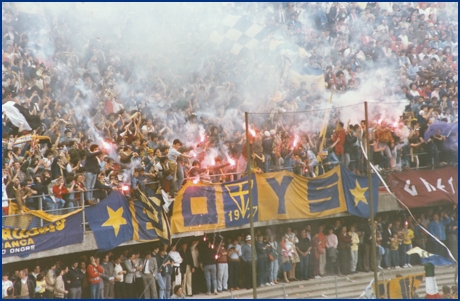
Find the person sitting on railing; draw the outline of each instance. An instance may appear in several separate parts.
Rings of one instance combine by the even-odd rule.
[[[380,144],[378,140],[374,140],[373,153],[373,163],[379,171],[379,169],[382,169],[389,170],[390,168],[390,158],[382,154],[387,148],[387,146],[380,146],[383,144]]]
[[[50,197],[50,193],[51,175],[50,171],[46,170],[42,173],[42,174],[37,177],[36,175],[34,179],[36,186],[32,189],[37,190],[37,194],[43,196],[43,203],[44,205],[43,210],[54,210],[58,209],[58,206],[54,200]]]
[[[188,180],[192,180],[196,182],[200,180],[210,181],[209,180],[209,174],[208,169],[204,168],[200,168],[200,162],[196,160],[192,161],[192,166],[188,171],[186,176]]]
[[[139,178],[141,169],[143,169],[143,167],[136,167],[133,172],[132,176],[131,177],[131,188],[134,193],[134,196],[139,199],[140,198],[139,193],[140,192],[145,193],[145,183],[140,181],[143,180]]]
[[[379,143],[375,146],[381,151],[384,156],[388,158],[389,164],[390,165],[392,156],[391,149],[395,148],[394,147],[394,140],[391,129],[389,124],[386,123],[386,121],[382,121],[379,127],[378,125],[377,128],[375,135],[375,140]],[[375,157],[374,160],[375,165],[375,161]]]
[[[114,171],[112,171],[108,176],[108,181],[107,178],[104,178],[103,184],[108,186],[111,187],[112,190],[118,190],[119,184],[118,173]],[[100,177],[99,179],[101,179]]]
[[[222,160],[218,157],[217,157],[214,159],[216,164],[210,167],[209,168],[212,183],[216,183],[223,182],[225,181],[224,168],[230,165],[229,163],[225,164],[222,164]]]
[[[8,212],[13,215],[18,214],[24,214],[25,200],[31,195],[36,192],[28,187],[26,182],[21,183],[17,177],[14,177],[10,183],[7,186],[8,195],[11,196],[9,197],[14,196],[13,202],[18,206],[12,212]]]
[[[75,204],[77,207],[82,205],[81,203],[83,191],[84,193],[86,190],[84,183],[84,175],[82,174],[78,174],[75,176],[74,183],[75,183],[74,188],[73,201],[74,199]]]
[[[31,187],[31,188],[37,192],[36,195],[39,196],[45,196],[43,195],[48,194],[48,190],[47,185],[42,182],[42,175],[38,174],[37,174],[33,177],[33,181],[34,181]],[[44,210],[48,210],[46,204],[47,203],[45,199],[43,199],[42,205],[43,205],[41,209]],[[50,182],[50,178],[48,181],[48,185]],[[38,197],[37,200],[39,200]],[[35,208],[38,209],[40,208]]]
[[[439,153],[436,145],[433,140],[433,136],[432,136],[425,141],[424,136],[425,133],[429,126],[425,124],[420,126],[420,137],[424,142],[424,148],[426,149],[427,153],[427,167],[430,168],[434,165],[434,166],[438,167],[439,165]]]
[[[152,196],[156,193],[146,184],[154,180],[154,178],[153,174],[147,173],[145,172],[145,168],[143,167],[138,167],[137,169],[139,173],[137,177],[140,190],[148,196]]]
[[[106,184],[105,179],[104,173],[100,172],[102,173],[99,173],[95,184],[94,189],[93,195],[97,203],[101,201],[105,198],[112,192],[114,187]],[[95,205],[95,203],[93,202],[88,201],[89,206],[90,205]],[[118,180],[115,186],[117,189],[118,187]],[[116,176],[113,176],[113,174],[109,175],[116,178]]]
[[[26,176],[25,172],[21,169],[21,164],[19,161],[15,161],[11,163],[12,167],[10,168],[10,172],[13,178],[16,174],[19,179],[21,183],[22,182],[26,180]]]
[[[75,199],[75,192],[74,194],[76,184],[75,180],[75,176],[72,172],[72,174],[67,175],[65,179],[65,185],[69,193],[67,194],[63,194],[63,199],[64,199],[66,203],[64,207],[69,208],[74,208],[76,204],[74,203]]]
[[[169,168],[169,164],[168,159],[167,157],[161,157],[159,162],[155,165],[155,169],[161,186],[164,191],[169,192],[170,183],[172,182],[172,177],[171,172]]]
[[[67,194],[69,192],[65,186],[64,183],[62,175],[61,177],[57,178],[52,189],[54,196],[55,203],[58,205],[57,209],[61,209],[64,208],[65,202],[63,198],[63,194]],[[63,214],[62,210],[58,210],[56,215],[60,215]]]

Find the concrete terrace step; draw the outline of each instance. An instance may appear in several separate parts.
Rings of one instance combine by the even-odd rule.
[[[288,299],[311,298],[328,298],[332,299],[336,297],[335,286],[335,277],[337,278],[337,289],[339,298],[357,298],[369,283],[373,277],[373,273],[360,272],[360,273],[342,277],[335,276],[326,276],[320,279],[312,279],[308,281],[301,281],[286,283],[280,283],[274,286],[258,288],[258,298],[284,298],[284,289]],[[436,267],[436,277],[439,289],[444,285],[450,286],[454,284],[455,267]],[[420,273],[424,273],[424,266],[416,266],[408,269],[392,270],[384,270],[385,280],[393,279],[397,274],[406,275]],[[193,297],[202,299],[228,299],[232,297],[231,292],[223,292],[218,295],[213,295],[209,296],[202,294]],[[238,291],[233,291],[233,298],[242,299],[252,299],[252,290],[243,289]],[[424,281],[417,290],[418,295],[423,296],[425,291]],[[378,279],[383,279],[380,274]]]

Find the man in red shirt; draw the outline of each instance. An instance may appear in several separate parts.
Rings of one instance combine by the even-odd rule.
[[[344,129],[344,125],[342,122],[338,122],[334,133],[332,136],[332,140],[335,144],[336,141],[338,141],[334,148],[334,151],[337,156],[339,160],[343,165],[344,161],[344,146],[343,148],[346,138],[346,134]]]
[[[101,281],[100,274],[104,272],[104,270],[98,263],[98,262],[94,256],[90,256],[90,263],[87,269],[88,275],[88,279],[90,283],[90,299],[101,299],[100,290],[100,283]]]

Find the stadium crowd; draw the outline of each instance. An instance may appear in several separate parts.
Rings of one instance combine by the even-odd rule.
[[[210,58],[199,71],[192,68],[179,78],[152,67],[152,82],[148,85],[141,84],[138,75],[130,69],[131,60],[97,39],[77,49],[66,37],[70,32],[77,33],[78,27],[68,24],[48,28],[56,52],[50,57],[45,56],[43,41],[30,43],[27,34],[37,22],[28,24],[12,4],[3,4],[2,67],[2,103],[15,102],[40,119],[34,130],[24,130],[25,125],[14,125],[3,113],[2,142],[3,151],[2,170],[3,213],[8,213],[8,198],[16,200],[18,214],[22,207],[53,209],[77,206],[82,190],[87,204],[94,204],[123,181],[144,188],[145,183],[156,182],[173,198],[187,176],[214,182],[232,179],[245,171],[246,157],[244,129],[225,122],[231,109],[237,111],[232,121],[242,120],[243,112],[255,108],[243,92],[245,55]],[[297,116],[282,113],[316,109],[321,100],[326,101],[330,92],[320,93],[314,86],[308,87],[303,83],[298,87],[288,81],[278,88],[277,100],[267,94],[270,100],[252,111],[272,110],[270,115],[262,115],[251,123],[251,151],[255,169],[260,172],[283,169],[307,176],[315,176],[330,164],[343,164],[358,174],[364,173],[364,158],[359,144],[367,138],[374,149],[372,161],[382,170],[399,170],[410,167],[457,164],[456,132],[447,137],[436,132],[430,139],[424,141],[424,134],[429,124],[436,120],[448,123],[457,122],[457,20],[449,14],[449,4],[420,3],[414,4],[368,3],[363,10],[357,3],[290,3],[277,5],[265,3],[236,3],[226,8],[230,14],[244,11],[253,22],[261,22],[287,39],[303,47],[310,55],[301,64],[323,70],[328,89],[341,93],[359,88],[365,74],[384,66],[391,69],[392,82],[387,81],[385,92],[410,101],[398,122],[392,123],[383,120],[373,121],[370,130],[363,124],[345,124],[337,118],[338,108],[332,114],[326,143],[320,151],[319,128],[304,128],[299,136],[293,134]],[[51,139],[47,144],[35,139],[26,143],[14,144],[24,134],[44,135]],[[41,204],[30,196],[45,195]],[[215,47],[203,38],[203,43],[212,51]],[[95,188],[104,191],[92,193]]]
[[[273,30],[280,37],[305,49],[309,56],[295,61],[308,68],[323,69],[325,91],[302,81],[298,87],[287,79],[281,85],[257,95],[244,92],[253,85],[254,65],[249,54],[236,56],[218,49],[205,36],[191,44],[190,57],[183,58],[188,70],[179,76],[160,63],[148,65],[148,81],[132,68],[138,61],[95,36],[87,45],[74,45],[68,37],[78,34],[78,22],[60,20],[59,26],[43,27],[16,9],[14,3],[2,3],[2,105],[13,102],[25,109],[21,111],[28,121],[40,119],[38,124],[14,124],[3,112],[2,121],[2,214],[22,214],[25,208],[50,210],[57,215],[82,205],[94,205],[112,191],[128,184],[133,193],[138,189],[151,196],[160,187],[173,198],[186,179],[216,182],[233,180],[245,173],[247,157],[243,112],[263,112],[251,122],[250,150],[255,173],[286,169],[312,178],[341,163],[357,174],[365,174],[365,162],[360,143],[368,140],[374,151],[371,160],[382,171],[395,171],[422,166],[433,167],[457,164],[457,132],[444,136],[438,132],[425,141],[424,134],[432,122],[455,123],[458,117],[458,19],[451,14],[454,3],[369,3],[363,7],[355,3],[289,3],[232,3],[222,7],[222,11],[242,15]],[[87,259],[41,265],[3,275],[2,296],[8,295],[5,282],[12,286],[15,296],[70,298],[107,296],[116,297],[157,296],[165,298],[250,287],[250,247],[245,233],[227,242],[211,243],[212,238],[179,245],[177,250],[157,246],[150,250],[108,254]],[[369,271],[371,225],[351,222],[344,228],[339,222],[329,227],[324,226],[280,229],[279,233],[264,232],[257,235],[258,285],[270,285],[283,281],[357,272],[358,261],[363,271]],[[409,102],[397,121],[374,119],[368,130],[364,121],[354,125],[339,119],[339,108],[333,108],[325,142],[321,150],[320,128],[306,127],[297,135],[293,134],[301,111],[311,115],[329,98],[331,90],[338,94],[359,90],[364,79],[380,67],[391,71],[385,82],[385,94]],[[409,218],[390,221],[385,217],[377,223],[379,261],[384,268],[410,267],[411,262],[405,253],[412,244],[439,252]],[[420,215],[421,222],[440,239],[457,246],[457,215],[441,211]],[[46,30],[50,41],[30,39],[28,35]],[[46,43],[53,44],[54,53],[47,56]],[[38,135],[24,143],[17,143],[29,134]]]

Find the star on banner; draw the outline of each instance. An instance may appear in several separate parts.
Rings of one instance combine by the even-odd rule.
[[[358,206],[358,205],[360,201],[366,204],[368,204],[367,200],[365,196],[365,193],[368,189],[368,187],[364,188],[362,188],[359,184],[358,180],[356,180],[356,185],[354,189],[349,189],[351,194],[355,197],[354,198],[355,207]]]
[[[109,226],[113,227],[115,234],[115,236],[118,236],[119,230],[121,225],[123,225],[127,224],[127,222],[125,218],[123,218],[123,208],[121,207],[116,211],[113,210],[109,207],[107,207],[108,215],[109,215],[109,219],[104,222],[101,226],[107,227]]]

